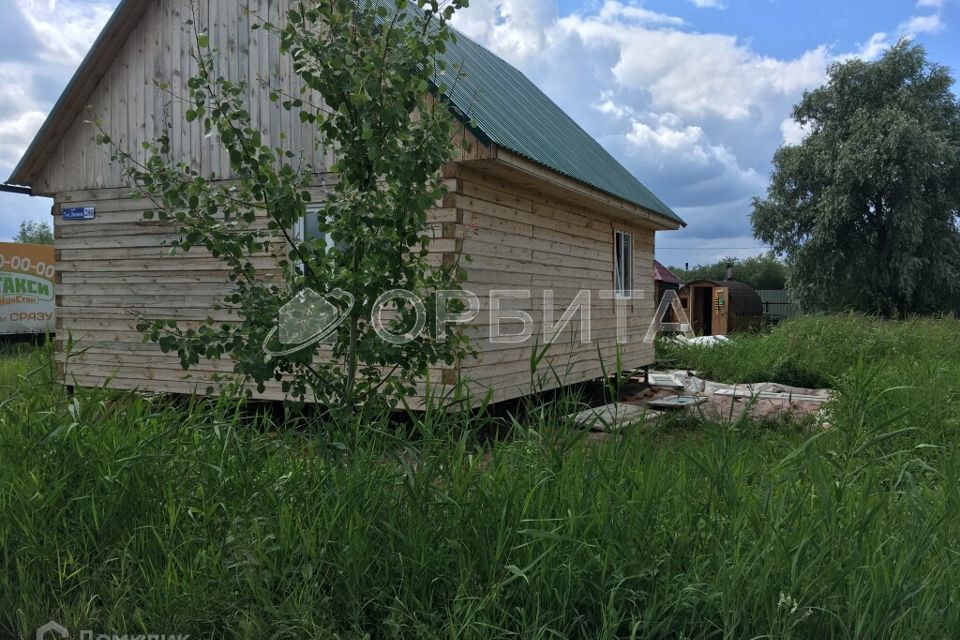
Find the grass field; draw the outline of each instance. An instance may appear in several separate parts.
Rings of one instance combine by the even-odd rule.
[[[658,429],[635,429],[623,439],[589,444],[561,418],[571,407],[546,405],[517,420],[509,440],[484,441],[485,419],[431,415],[414,424],[352,424],[258,416],[236,403],[194,404],[101,391],[83,391],[69,399],[53,382],[48,357],[41,351],[4,354],[0,368],[0,636],[26,637],[48,620],[102,634],[190,634],[192,638],[948,638],[960,636],[960,396],[960,323],[950,320],[887,323],[847,316],[803,318],[716,349],[662,347],[663,359],[720,380],[779,382],[837,388],[826,430],[788,424],[675,422]]]

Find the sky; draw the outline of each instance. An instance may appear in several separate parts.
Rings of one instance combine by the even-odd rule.
[[[701,264],[728,256],[745,257],[765,251],[752,236],[749,217],[751,199],[766,192],[773,154],[781,145],[800,142],[804,133],[790,118],[792,107],[806,91],[824,83],[828,65],[855,57],[872,60],[903,36],[926,46],[930,59],[960,74],[960,0],[473,0],[457,18],[455,26],[523,71],[636,176],[689,223],[685,230],[658,234],[657,258],[668,265]],[[115,6],[117,0],[0,0],[7,23],[0,45],[0,178],[7,178]],[[0,193],[0,241],[12,238],[22,220],[50,220],[50,200]]]

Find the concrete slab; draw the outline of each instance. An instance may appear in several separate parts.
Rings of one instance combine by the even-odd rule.
[[[679,389],[684,389],[684,382],[677,376],[671,373],[665,372],[650,372],[649,377],[649,384],[655,387]]]
[[[661,413],[645,407],[623,403],[612,403],[603,406],[587,409],[571,416],[573,422],[582,428],[610,432],[620,431],[628,427],[639,424],[649,423],[660,417]]]

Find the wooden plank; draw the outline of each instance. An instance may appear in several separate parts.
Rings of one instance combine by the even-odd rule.
[[[224,262],[216,258],[193,257],[186,254],[179,254],[175,257],[150,259],[138,258],[103,260],[91,255],[84,254],[77,256],[85,259],[72,261],[57,262],[57,270],[64,272],[125,272],[136,271],[140,272],[153,271],[198,271],[221,270],[225,267]],[[256,268],[271,271],[276,269],[276,263],[270,258],[252,258],[251,262]]]
[[[63,297],[60,307],[65,308],[75,307],[86,308],[121,308],[133,310],[147,308],[168,309],[174,307],[185,309],[212,309],[213,305],[223,298],[219,295],[193,296],[172,294],[168,295],[142,295],[138,296],[124,295],[103,295],[99,296],[87,295],[74,295]]]
[[[209,317],[217,321],[230,321],[238,319],[235,314],[226,311],[210,309],[197,310],[193,309],[169,308],[161,311],[144,309],[142,315],[148,319],[204,320]],[[133,316],[125,309],[109,309],[62,307],[56,310],[57,319],[77,318],[94,319],[98,318],[105,319],[113,319],[124,318],[128,319]]]

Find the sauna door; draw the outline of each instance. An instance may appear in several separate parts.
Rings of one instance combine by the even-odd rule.
[[[729,289],[726,287],[714,287],[712,299],[712,321],[711,323],[712,335],[726,335],[728,332],[728,323],[730,303],[729,294]]]

